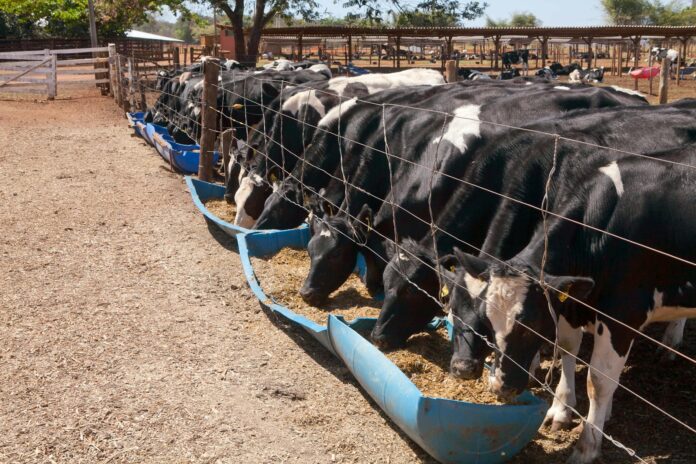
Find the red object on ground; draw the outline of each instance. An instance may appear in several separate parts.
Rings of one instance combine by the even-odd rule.
[[[631,77],[635,79],[648,79],[651,77],[657,77],[660,73],[660,66],[655,66],[651,68],[642,68],[636,69],[630,72]]]

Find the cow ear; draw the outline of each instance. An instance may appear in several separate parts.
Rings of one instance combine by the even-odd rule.
[[[373,213],[371,208],[366,204],[365,204],[354,220],[353,225],[354,229],[359,232],[365,237],[372,229],[373,223]]]
[[[279,94],[279,89],[275,86],[269,83],[266,82],[262,84],[262,90],[264,98],[275,99]]]
[[[467,273],[478,279],[486,279],[487,272],[491,263],[489,260],[466,253],[455,247],[454,249],[454,253],[459,263]]]
[[[594,287],[594,280],[586,277],[560,276],[547,276],[545,280],[549,285],[555,289],[553,292],[561,302],[564,302],[571,296],[576,299],[582,300],[586,298]]]
[[[268,170],[267,175],[267,180],[271,185],[272,187],[277,181],[278,183],[279,179],[277,169],[273,168],[272,168]]]
[[[439,266],[450,272],[454,273],[456,271],[456,267],[459,265],[459,261],[457,257],[453,254],[448,254],[439,258],[438,262]]]

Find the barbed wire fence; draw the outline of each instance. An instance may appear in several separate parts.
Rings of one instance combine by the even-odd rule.
[[[696,266],[689,257],[679,256],[564,215],[549,208],[549,195],[554,183],[560,144],[575,144],[622,156],[631,156],[688,170],[696,168],[690,164],[575,139],[558,134],[477,119],[476,123],[516,131],[524,131],[548,138],[553,164],[547,175],[542,203],[536,205],[451,175],[437,168],[437,162],[430,166],[416,162],[390,150],[385,108],[389,106],[429,114],[434,118],[442,117],[441,140],[448,122],[458,118],[469,120],[473,118],[427,108],[389,103],[379,103],[355,97],[356,103],[381,106],[384,150],[345,137],[341,131],[342,105],[338,107],[338,129],[334,132],[329,127],[307,121],[305,112],[302,119],[283,113],[282,104],[285,92],[302,87],[311,92],[323,92],[336,97],[335,92],[253,74],[237,72],[240,78],[280,85],[280,106],[272,105],[261,98],[257,101],[249,99],[247,81],[241,88],[225,86],[217,80],[221,70],[217,61],[206,59],[204,66],[217,66],[214,81],[202,85],[214,90],[217,103],[228,97],[245,103],[242,119],[234,118],[229,107],[206,104],[206,90],[190,92],[183,103],[180,95],[142,80],[139,86],[147,95],[171,97],[172,101],[179,101],[179,107],[173,107],[160,98],[152,105],[169,125],[194,139],[202,138],[201,133],[207,131],[217,139],[233,127],[243,128],[246,147],[253,152],[253,156],[263,160],[266,171],[271,167],[281,174],[279,179],[294,182],[305,192],[330,205],[332,210],[353,224],[361,224],[391,247],[395,256],[404,255],[436,274],[440,290],[434,295],[415,282],[398,266],[393,267],[401,277],[430,300],[445,313],[449,312],[460,324],[477,337],[499,356],[504,355],[495,342],[452,313],[441,296],[443,288],[459,288],[469,294],[472,300],[486,303],[488,308],[504,314],[504,310],[446,274],[436,263],[443,250],[438,249],[436,234],[448,236],[451,240],[540,285],[544,290],[549,310],[557,325],[548,290],[564,293],[543,280],[549,244],[547,221],[549,217],[570,223],[689,266]],[[431,192],[435,175],[478,189],[539,213],[543,221],[544,251],[538,278],[526,270],[513,267],[508,261],[487,252],[481,247],[439,226],[434,213],[431,194],[427,200],[429,221],[397,202],[396,192],[399,186],[394,180],[391,168],[393,160],[409,164],[412,168],[422,170]],[[647,462],[631,448],[588,421],[577,409],[559,397],[551,386],[551,375],[557,355],[567,356],[587,367],[588,371],[604,378],[695,437],[696,428],[605,373],[558,343],[558,337],[550,339],[516,318],[513,322],[553,347],[552,363],[545,380],[508,357],[518,368],[528,372],[531,379],[585,425],[595,428],[606,440],[639,462]],[[303,148],[310,144],[304,138],[304,126],[309,126],[316,133],[324,133],[338,140],[340,172],[331,172],[305,158],[303,153],[296,153],[285,146],[282,130],[278,141],[270,133],[266,121],[267,114],[274,118],[288,118],[302,127]],[[343,142],[379,153],[387,159],[389,187],[388,193],[382,198],[353,182],[345,170]],[[420,222],[429,230],[435,262],[431,264],[398,240],[397,210]],[[386,205],[391,209],[394,237],[378,231],[352,211],[349,188]],[[569,299],[600,316],[617,324],[643,339],[695,366],[696,359],[611,315],[567,293]],[[330,179],[341,184],[344,190],[344,201],[333,200],[319,189],[305,183],[304,174],[305,166],[321,172]],[[358,241],[358,233],[348,234],[325,219],[317,217],[325,227],[353,242],[364,252],[370,253],[387,265],[389,260],[363,240]],[[263,183],[289,203],[311,215],[315,213],[308,205],[289,197],[263,172],[259,177]],[[285,159],[277,160],[267,155],[272,144],[278,145],[284,155],[290,155],[302,168],[299,175],[286,167]],[[248,102],[259,108],[262,114],[257,124],[252,124],[247,113]],[[211,128],[202,123],[203,113],[213,114],[216,122]],[[252,137],[263,142],[263,150],[249,143]],[[191,109],[199,108],[199,119]],[[339,102],[349,100],[338,94]],[[186,103],[187,111],[182,111],[181,104]],[[241,162],[231,156],[230,163]],[[439,141],[435,153],[439,155]]]

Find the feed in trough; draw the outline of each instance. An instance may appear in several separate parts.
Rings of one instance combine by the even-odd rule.
[[[225,221],[230,223],[234,223],[235,218],[236,214],[236,208],[234,204],[227,203],[225,200],[219,199],[212,199],[204,202],[206,209],[219,218]]]
[[[320,307],[315,307],[308,304],[300,297],[299,290],[309,271],[310,261],[306,250],[296,250],[285,248],[272,257],[266,259],[258,258],[251,258],[255,273],[265,293],[275,301],[319,324],[326,325],[328,314],[341,315],[349,322],[358,317],[378,317],[381,305],[370,297],[358,276],[352,275],[342,287],[331,295],[328,301]]]
[[[321,307],[310,306],[299,296],[299,290],[309,271],[310,261],[306,250],[294,250],[285,248],[270,258],[251,258],[255,274],[266,294],[276,302],[287,307],[293,311],[323,325],[327,323],[328,314],[341,315],[348,321],[358,317],[375,317],[379,315],[381,305],[370,297],[358,276],[352,275],[340,289],[333,293],[326,304]],[[388,358],[408,376],[424,395],[487,404],[500,404],[494,395],[488,392],[486,377],[473,380],[461,380],[450,376],[448,371],[452,350],[446,330],[442,328],[434,332],[417,334],[411,337],[404,348],[385,353]],[[369,340],[369,333],[361,332],[362,336]]]

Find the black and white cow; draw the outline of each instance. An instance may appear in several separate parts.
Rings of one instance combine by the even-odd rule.
[[[529,50],[525,49],[522,50],[510,51],[502,53],[502,64],[505,69],[512,69],[512,65],[521,65],[524,73],[527,74],[528,70]]]
[[[388,89],[424,85],[440,85],[445,83],[441,74],[435,71],[422,69],[412,69],[390,74],[373,74],[350,77],[337,77],[323,83],[301,91],[294,90],[283,102],[280,113],[269,127],[268,141],[262,136],[256,140],[269,148],[264,156],[258,157],[249,173],[242,181],[234,196],[237,209],[235,224],[248,228],[253,226],[260,214],[270,191],[269,184],[282,181],[286,173],[292,170],[298,160],[302,158],[305,149],[312,141],[317,127],[321,130],[338,120],[341,112],[331,110],[342,100],[349,100],[343,104],[344,109],[357,98],[361,98]],[[251,148],[258,150],[252,143]],[[227,194],[232,194],[228,188]]]
[[[488,74],[481,72],[477,70],[462,68],[457,69],[457,75],[460,80],[487,80],[492,79]]]
[[[599,83],[603,81],[604,73],[604,67],[602,67],[590,69],[591,70],[576,69],[572,71],[569,75],[569,83]]]
[[[696,317],[692,291],[696,273],[696,216],[690,207],[696,194],[696,182],[689,171],[696,161],[696,146],[688,145],[671,151],[651,154],[661,160],[624,157],[599,167],[583,158],[560,156],[556,180],[575,195],[558,204],[553,198],[548,207],[558,215],[548,222],[548,252],[543,275],[544,287],[538,281],[546,242],[543,228],[538,228],[528,246],[514,257],[504,262],[466,255],[463,264],[468,273],[486,281],[481,304],[492,328],[500,354],[491,389],[505,399],[514,396],[526,387],[529,365],[545,339],[554,340],[558,333],[558,343],[564,350],[561,379],[548,418],[555,423],[568,423],[571,416],[569,408],[576,404],[572,377],[584,327],[595,335],[587,382],[590,407],[580,438],[568,462],[591,463],[600,455],[604,424],[610,415],[613,395],[637,332],[654,322]],[[566,173],[579,170],[589,175],[566,186]],[[654,233],[655,224],[659,224],[659,233]]]
[[[468,182],[454,192],[442,218],[438,218],[440,228],[451,233],[439,235],[436,246],[442,256],[450,253],[454,245],[464,246],[454,236],[481,250],[482,255],[509,257],[527,244],[539,219],[538,214],[523,203],[540,206],[544,191],[543,186],[552,162],[547,150],[554,150],[548,136],[514,131],[506,137],[496,139],[478,150],[476,168],[462,177]],[[589,111],[527,126],[531,129],[554,133],[567,134],[585,141],[636,151],[657,149],[663,137],[676,147],[688,142],[694,134],[688,128],[694,107],[681,109],[673,105],[659,110],[646,106]],[[437,313],[439,307],[430,297],[438,298],[437,275],[431,268],[439,264],[434,260],[432,239],[425,238],[419,246],[402,245],[403,254],[409,261],[393,258],[384,273],[385,291],[385,302],[373,335],[380,345],[388,347],[401,345],[411,334],[423,329],[425,323]],[[625,121],[635,122],[637,128],[658,114],[671,124],[662,127],[660,137],[649,141],[647,134],[637,136],[623,130]],[[453,370],[460,376],[467,377],[479,374],[483,359],[479,357],[471,362],[472,353],[457,352],[453,358]],[[469,333],[461,333],[463,348],[471,347],[471,351],[481,353],[488,347],[480,347],[481,340]],[[451,310],[461,320],[468,320],[471,316],[466,310],[453,305]],[[562,150],[584,154],[585,150],[561,144]],[[427,290],[427,296],[417,291],[417,286]],[[572,172],[571,177],[582,176],[582,171]],[[498,192],[512,199],[505,199],[491,192]],[[467,277],[458,279],[466,283],[474,281]],[[600,158],[599,163],[604,163],[606,159]],[[574,195],[571,189],[566,195]],[[482,188],[471,188],[472,184]]]
[[[499,80],[510,80],[520,76],[520,72],[517,68],[513,68],[511,69],[505,69],[501,71],[498,77]]]
[[[497,126],[478,123],[476,133],[466,135],[475,121],[464,117],[463,108],[478,107],[477,120],[514,125],[529,122],[530,114],[539,114],[543,117],[551,117],[579,109],[637,104],[645,104],[645,100],[610,90],[587,88],[567,92],[568,88],[559,86],[559,92],[549,92],[553,87],[546,82],[531,86],[489,85],[444,87],[430,93],[428,98],[418,94],[413,96],[413,104],[436,108],[463,116],[461,120],[455,119],[446,127],[436,113],[404,112],[399,105],[390,108],[384,118],[390,122],[387,131],[390,149],[408,158],[409,163],[392,162],[391,171],[395,181],[390,203],[372,202],[370,197],[385,198],[389,192],[387,184],[374,172],[389,172],[390,168],[378,163],[383,158],[377,157],[363,164],[362,172],[348,175],[352,194],[343,200],[341,214],[324,218],[324,224],[315,219],[312,225],[313,235],[308,248],[312,263],[309,274],[300,292],[307,301],[315,303],[324,299],[344,282],[354,267],[358,251],[363,253],[367,262],[366,284],[369,292],[373,295],[382,291],[382,273],[391,256],[389,242],[396,237],[395,222],[400,236],[419,239],[429,230],[430,210],[437,218],[440,211],[459,208],[463,199],[447,202],[458,185],[451,177],[458,177],[477,156],[476,151],[485,139],[495,139]],[[347,116],[368,125],[367,117],[357,113],[374,111],[374,105],[367,101],[364,107],[353,106]],[[437,159],[439,167],[448,176],[435,175],[432,184],[421,159]],[[346,143],[343,156],[367,158],[363,147]],[[409,136],[413,126],[421,127],[423,134],[415,144]],[[372,132],[380,134],[384,131],[379,112]],[[450,134],[450,128],[463,138],[440,138],[441,133]],[[344,188],[341,177],[332,180],[341,194]],[[371,147],[381,150],[385,142],[378,138]],[[391,201],[400,207],[392,212]],[[375,216],[375,207],[381,207]]]
[[[342,179],[343,174],[339,161],[344,151],[347,155],[342,158],[356,167],[362,158],[349,155],[357,149],[361,152],[367,147],[370,154],[384,152],[384,130],[381,124],[382,120],[410,118],[426,112],[417,112],[408,116],[409,111],[403,111],[403,105],[438,108],[430,103],[438,98],[442,99],[440,106],[449,107],[454,100],[448,101],[446,92],[451,91],[457,92],[466,87],[480,89],[481,98],[489,88],[498,87],[504,88],[507,84],[493,80],[485,81],[464,82],[442,86],[424,86],[412,89],[407,93],[399,89],[390,89],[360,100],[352,99],[332,109],[318,125],[324,130],[318,131],[306,153],[303,162],[296,166],[291,174],[266,201],[263,212],[254,228],[290,228],[298,226],[306,216],[306,210],[288,201],[289,196],[302,202],[303,195],[299,191],[316,193],[337,178]],[[404,133],[404,144],[427,144],[427,138],[414,138],[414,129],[408,133]],[[437,128],[430,128],[426,134],[443,129],[443,120]],[[512,86],[522,92],[527,82]],[[419,125],[421,121],[413,121],[418,130],[424,130]],[[383,103],[388,101],[389,105],[385,105],[384,116],[381,108]],[[343,192],[344,188],[336,183],[337,190]],[[297,179],[302,179],[302,188],[298,184]],[[352,111],[357,105],[362,111]],[[359,208],[364,202],[354,202]],[[340,126],[338,114],[342,114]],[[340,132],[340,144],[336,135]],[[430,120],[425,116],[420,116],[424,120]],[[466,116],[462,108],[462,117]],[[361,141],[357,145],[354,141]]]
[[[576,62],[570,64],[565,66],[557,62],[554,62],[547,66],[554,74],[559,75],[569,75],[573,71],[577,69],[582,69],[581,65]]]

